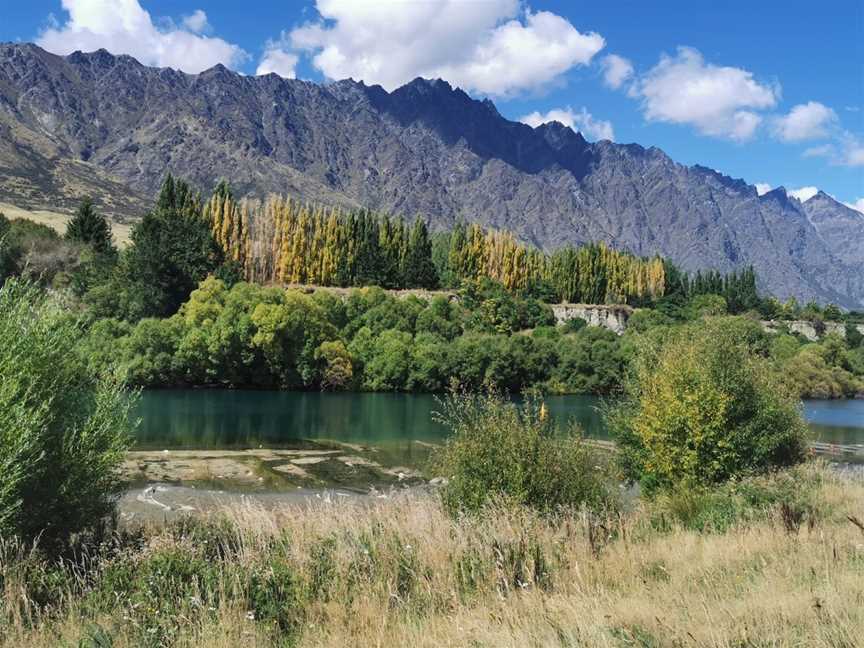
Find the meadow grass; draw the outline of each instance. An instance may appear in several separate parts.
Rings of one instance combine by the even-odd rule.
[[[237,506],[202,517],[120,531],[56,564],[44,561],[37,552],[8,543],[2,547],[0,632],[7,646],[363,646],[575,646],[854,647],[864,643],[864,532],[848,518],[864,519],[864,483],[814,463],[777,476],[749,480],[709,494],[678,493],[605,518],[582,510],[545,518],[523,507],[493,506],[480,516],[450,518],[436,496],[417,492],[372,502],[291,506],[269,511],[251,505]]]

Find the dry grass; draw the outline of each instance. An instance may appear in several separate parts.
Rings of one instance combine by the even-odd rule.
[[[23,218],[50,227],[62,235],[66,230],[66,225],[73,214],[42,210],[30,210],[20,208],[8,203],[0,202],[0,212],[10,219]],[[127,246],[130,241],[131,230],[134,223],[122,223],[112,220],[111,225],[115,244],[122,248]]]
[[[14,578],[4,578],[6,646],[74,645],[84,635],[93,640],[85,646],[177,645],[182,646],[265,646],[282,639],[287,646],[521,646],[710,646],[715,647],[774,646],[853,647],[864,643],[864,533],[845,516],[864,517],[864,485],[813,466],[805,471],[821,471],[817,512],[790,531],[779,508],[723,533],[702,533],[675,526],[661,532],[649,523],[651,512],[644,506],[625,516],[604,521],[582,512],[551,523],[527,511],[502,509],[480,519],[451,522],[433,497],[413,495],[366,505],[334,504],[269,512],[247,505],[222,512],[230,522],[220,528],[221,559],[207,558],[203,564],[219,563],[216,581],[208,581],[205,570],[195,576],[173,606],[148,614],[135,607],[152,604],[121,596],[110,607],[92,605],[92,583],[52,610],[29,621],[20,615],[22,590]],[[153,527],[144,534],[145,544],[130,561],[139,566],[167,552],[206,557],[211,536]],[[287,617],[251,616],[253,583],[272,577],[285,564],[293,575],[272,599],[289,609]],[[111,643],[95,643],[94,623],[103,629]],[[161,592],[151,576],[150,594],[158,599]],[[295,609],[286,603],[296,594],[302,602]],[[289,625],[274,633],[275,620]]]

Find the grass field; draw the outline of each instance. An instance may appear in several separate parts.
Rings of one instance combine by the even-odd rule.
[[[681,511],[682,503],[641,503],[632,512],[604,519],[578,512],[551,521],[523,509],[498,508],[482,518],[454,520],[446,516],[434,495],[420,494],[356,504],[334,503],[267,511],[245,504],[204,517],[125,533],[74,566],[52,567],[9,545],[3,550],[1,631],[7,646],[404,646],[421,647],[466,646],[513,647],[578,646],[859,647],[864,639],[864,533],[854,521],[864,518],[864,482],[813,465],[778,478],[804,507],[766,502],[725,525],[696,527]],[[760,487],[741,484],[741,493],[758,493]]]
[[[67,223],[70,218],[71,214],[41,210],[30,210],[22,209],[8,203],[0,202],[0,212],[10,219],[21,218],[27,219],[50,227],[59,233],[65,233]],[[119,223],[111,221],[112,229],[115,242],[118,246],[123,247],[129,243],[132,225],[128,223]]]

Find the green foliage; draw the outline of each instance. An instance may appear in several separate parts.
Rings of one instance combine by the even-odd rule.
[[[151,211],[132,230],[131,243],[121,258],[113,288],[119,296],[119,312],[112,313],[133,321],[146,317],[163,317],[175,313],[201,280],[222,264],[222,253],[200,213],[199,200],[185,183],[177,182],[169,175],[165,182],[155,210]]]
[[[629,479],[640,481],[648,491],[671,488],[677,485],[712,485],[734,478],[793,464],[801,460],[806,446],[806,426],[795,398],[777,377],[764,356],[763,340],[750,323],[734,318],[714,318],[667,332],[664,336],[644,338],[634,363],[632,376],[625,385],[625,398],[605,411],[606,420],[619,445],[622,469]]]
[[[83,201],[73,217],[67,224],[65,238],[89,246],[98,254],[108,254],[113,251],[113,247],[111,227],[104,215],[97,213],[89,197]]]
[[[690,318],[695,319],[702,317],[713,316],[726,315],[728,311],[726,299],[723,296],[714,294],[699,294],[694,296],[689,300],[688,309]]]
[[[548,306],[495,291],[495,298],[480,303],[494,303],[512,319],[504,332],[478,332],[466,306],[439,295],[428,301],[412,296],[400,298],[377,288],[353,290],[344,300],[323,289],[311,295],[242,283],[229,287],[213,276],[202,282],[175,316],[165,319],[146,318],[133,325],[111,318],[94,321],[82,346],[82,353],[95,372],[115,365],[131,384],[142,386],[221,385],[241,387],[348,389],[357,388],[379,391],[443,391],[453,380],[468,389],[492,387],[513,392],[540,385],[554,392],[608,393],[616,389],[626,368],[620,339],[609,331],[584,326],[577,334],[561,335],[550,323]],[[536,325],[534,335],[512,334],[509,327]]]
[[[11,224],[2,212],[0,212],[0,286],[9,277],[13,275],[17,268],[17,249],[14,248],[10,239]]]
[[[864,336],[855,323],[850,322],[845,325],[846,341],[849,347],[853,349],[857,347],[864,346]]]
[[[573,338],[561,345],[559,359],[553,377],[559,387],[558,391],[574,393],[608,394],[620,386],[626,369],[626,360],[618,336],[613,332],[596,327],[584,327]]]
[[[675,321],[673,318],[659,310],[649,309],[638,309],[627,319],[627,331],[630,333],[643,333],[653,328],[672,325]]]
[[[364,364],[364,387],[372,391],[393,391],[404,388],[408,381],[410,365],[412,337],[409,333],[389,328],[374,338]]]
[[[830,321],[839,321],[843,318],[843,313],[837,305],[833,304],[828,304],[823,308],[823,313],[825,320]]]
[[[50,227],[20,218],[9,221],[4,217],[0,222],[0,284],[4,277],[21,276],[41,284],[62,288],[68,285],[72,277],[82,264],[83,247],[77,243],[64,240]]]
[[[827,512],[820,509],[815,494],[819,492],[822,481],[821,473],[800,465],[790,470],[736,480],[708,488],[679,485],[657,496],[648,506],[653,525],[664,531],[671,521],[693,531],[723,533],[734,526],[756,522],[773,517],[789,517],[791,513],[798,525],[804,522],[813,523]]]
[[[606,475],[598,465],[603,461],[594,456],[582,442],[580,431],[573,427],[564,435],[549,421],[542,406],[532,401],[521,407],[495,396],[454,395],[443,401],[440,420],[451,429],[451,435],[436,458],[435,470],[449,480],[442,492],[444,505],[453,514],[478,512],[489,503],[502,499],[549,513],[568,508],[586,507],[597,510],[615,507],[615,501],[607,485]]]
[[[353,383],[353,365],[351,357],[341,340],[322,342],[316,350],[315,359],[319,362],[320,384],[322,389],[333,390],[342,390],[349,389]]]
[[[80,328],[74,320],[63,314],[34,287],[18,280],[8,280],[0,290],[0,455],[0,533],[30,539],[40,536],[46,547],[64,542],[73,534],[93,526],[112,510],[114,497],[119,487],[116,471],[130,442],[128,414],[132,401],[119,384],[109,378],[95,378],[74,351],[80,337]]]
[[[478,281],[464,282],[460,295],[463,305],[469,314],[466,323],[466,328],[488,333],[510,333],[529,328],[554,324],[554,317],[551,308],[535,299],[521,297],[507,290],[500,284],[485,278]]]
[[[771,340],[770,347],[770,355],[772,359],[780,363],[784,363],[794,357],[799,351],[801,346],[799,340],[794,336],[787,333],[779,333]]]
[[[771,356],[775,361],[778,374],[793,392],[804,398],[852,398],[864,390],[864,382],[855,376],[862,375],[859,359],[861,355],[857,349],[851,348],[847,340],[840,335],[833,333],[825,336],[817,342],[809,342],[802,345],[796,337],[781,332],[771,342]]]
[[[780,366],[780,371],[782,378],[789,387],[793,391],[803,398],[829,399],[834,398],[851,398],[864,388],[864,384],[845,368],[832,365],[828,360],[817,344],[813,346],[807,345],[799,353]]]
[[[755,272],[751,266],[740,271],[734,271],[724,275],[716,271],[698,271],[692,276],[676,267],[670,262],[666,260],[666,286],[664,294],[692,300],[696,297],[707,295],[715,295],[723,298],[722,313],[717,311],[720,302],[715,302],[706,314],[738,314],[763,306],[757,292]],[[699,315],[697,306],[695,316]]]

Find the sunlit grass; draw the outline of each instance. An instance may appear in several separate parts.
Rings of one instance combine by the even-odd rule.
[[[785,482],[811,493],[799,518],[791,523],[780,502],[771,502],[727,521],[725,529],[684,527],[669,503],[639,504],[633,511],[607,519],[577,511],[550,520],[523,508],[492,508],[483,516],[452,520],[433,495],[415,494],[361,504],[345,502],[267,511],[252,505],[235,506],[203,519],[149,527],[95,553],[85,570],[51,568],[8,547],[4,553],[2,629],[6,646],[108,646],[171,645],[187,646],[286,645],[311,646],[798,646],[832,647],[860,645],[864,624],[864,534],[846,516],[864,517],[864,482],[842,478],[818,465],[800,468]]]

